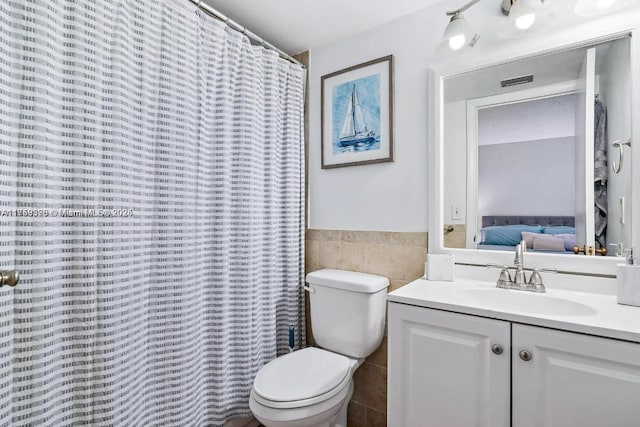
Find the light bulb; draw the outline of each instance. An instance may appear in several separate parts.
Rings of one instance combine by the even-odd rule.
[[[535,13],[527,13],[517,18],[515,23],[516,27],[522,30],[524,30],[528,29],[535,23],[536,17]]]
[[[449,38],[449,45],[452,50],[457,50],[463,47],[466,41],[466,38],[464,34],[459,34]]]

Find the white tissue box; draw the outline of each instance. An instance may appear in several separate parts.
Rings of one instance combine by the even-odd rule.
[[[427,280],[438,281],[453,281],[454,279],[455,259],[453,255],[449,254],[428,254],[427,259],[426,268],[425,266]]]

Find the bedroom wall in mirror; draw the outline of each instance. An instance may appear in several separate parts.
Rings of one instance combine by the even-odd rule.
[[[631,239],[631,143],[631,106],[630,47],[629,38],[625,37],[606,43],[504,64],[445,79],[444,129],[445,187],[444,198],[445,246],[489,250],[512,250],[521,240],[525,240],[529,251],[564,254],[616,256],[619,248],[629,247]]]

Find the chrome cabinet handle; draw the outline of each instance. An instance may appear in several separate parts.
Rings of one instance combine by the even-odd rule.
[[[5,286],[9,286],[14,287],[18,284],[20,279],[20,273],[16,270],[5,270],[0,272],[0,287]]]
[[[497,355],[501,355],[502,354],[504,350],[502,346],[498,344],[495,344],[491,346],[491,348],[492,352]]]
[[[532,359],[532,355],[529,351],[523,350],[519,352],[519,355],[520,359],[526,362],[531,361]]]

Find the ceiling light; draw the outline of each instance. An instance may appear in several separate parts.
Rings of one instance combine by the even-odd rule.
[[[456,51],[461,49],[466,46],[473,47],[477,41],[479,37],[460,13],[457,13],[452,16],[443,36],[443,43],[447,43],[449,49]]]
[[[575,13],[580,16],[591,16],[606,13],[625,7],[634,2],[634,0],[579,0],[574,9]]]
[[[505,0],[502,6],[503,13],[508,14],[509,18],[506,24],[497,34],[507,37],[516,36],[528,31],[538,30],[546,26],[554,18],[554,13],[547,9],[543,4],[542,0],[515,0],[511,1]],[[608,0],[598,0],[601,1],[610,1]]]

